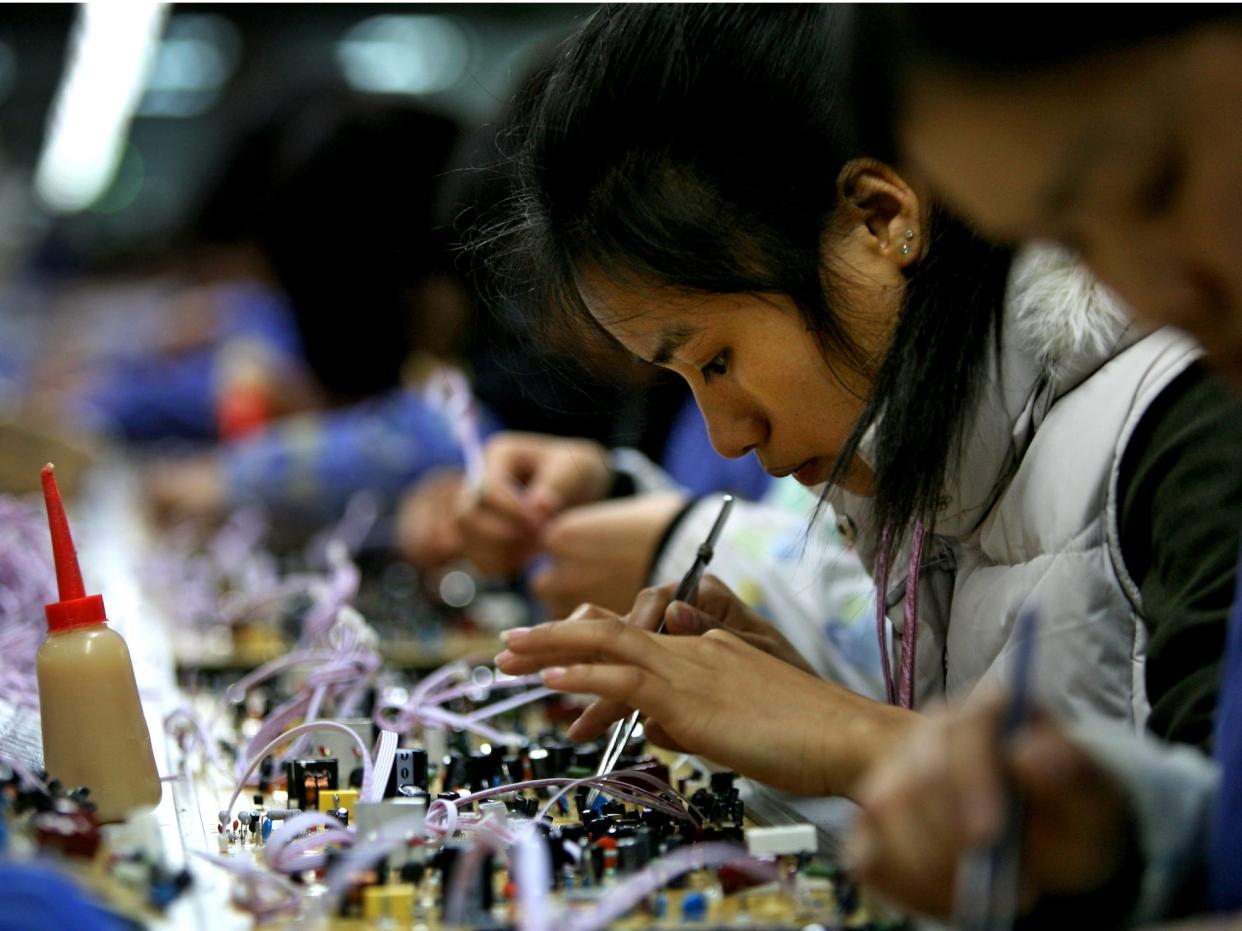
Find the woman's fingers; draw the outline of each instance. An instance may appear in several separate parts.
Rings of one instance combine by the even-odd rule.
[[[633,709],[623,703],[598,698],[573,722],[568,731],[568,736],[575,741],[591,740],[604,732],[613,724],[629,715]]]
[[[516,571],[528,561],[534,550],[531,531],[504,516],[482,509],[476,509],[460,516],[457,522],[457,528],[461,535],[465,554],[480,570],[490,574],[508,574]]]
[[[549,667],[574,665],[601,661],[601,657],[595,653],[559,651],[522,656],[505,649],[495,657],[495,664],[500,671],[510,675],[525,675],[535,673]]]
[[[670,650],[671,640],[661,644],[658,635],[637,629],[614,616],[613,617],[576,619],[550,623],[527,629],[513,629],[504,633],[506,651],[517,657],[548,657],[568,655],[587,657],[586,662],[627,663],[658,673],[669,671],[675,654]]]
[[[592,694],[627,706],[656,717],[672,709],[673,688],[670,683],[646,670],[630,665],[611,665],[600,663],[547,668],[543,673],[544,683],[555,690],[583,694]]]
[[[590,619],[619,619],[619,615],[609,609],[590,602],[582,602],[565,618],[569,620]],[[513,630],[525,630],[528,628],[516,628]]]
[[[670,583],[661,586],[649,587],[640,591],[628,616],[629,623],[637,628],[642,630],[655,631],[666,618],[666,613],[676,586]]]

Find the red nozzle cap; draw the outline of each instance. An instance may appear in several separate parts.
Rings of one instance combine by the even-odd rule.
[[[41,469],[41,475],[52,543],[60,601],[44,606],[50,631],[57,631],[107,621],[102,595],[86,595],[69,526],[54,474],[54,466],[49,462]]]

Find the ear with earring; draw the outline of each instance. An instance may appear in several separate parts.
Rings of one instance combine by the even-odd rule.
[[[915,235],[912,229],[907,228],[903,234],[906,241],[901,244],[900,249],[901,256],[908,256],[911,252],[911,242],[914,238]]]

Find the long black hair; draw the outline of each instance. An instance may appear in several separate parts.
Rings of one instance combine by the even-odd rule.
[[[850,11],[841,7],[813,5],[652,5],[605,6],[594,13],[518,100],[510,141],[520,181],[505,221],[483,236],[511,293],[551,320],[594,324],[578,289],[581,270],[707,293],[782,293],[794,300],[829,364],[840,363],[872,377],[873,391],[837,462],[831,481],[841,480],[868,430],[874,426],[874,518],[898,540],[913,520],[933,520],[947,473],[955,464],[999,319],[1010,253],[977,237],[963,222],[934,210],[926,256],[912,271],[890,349],[878,363],[850,338],[844,305],[834,294],[847,271],[826,265],[822,245],[838,200],[838,176],[848,161],[863,155],[846,102]]]

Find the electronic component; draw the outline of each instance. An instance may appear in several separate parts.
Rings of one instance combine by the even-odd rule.
[[[429,753],[423,748],[397,748],[384,793],[385,798],[396,797],[402,788],[412,788],[426,791],[428,787]]]
[[[817,836],[815,826],[807,823],[764,827],[753,827],[745,830],[745,839],[749,853],[756,857],[784,856],[815,853],[817,849]]]
[[[290,801],[298,803],[303,810],[316,810],[319,805],[319,793],[334,791],[339,788],[338,763],[336,759],[301,759],[285,762],[288,797]]]

